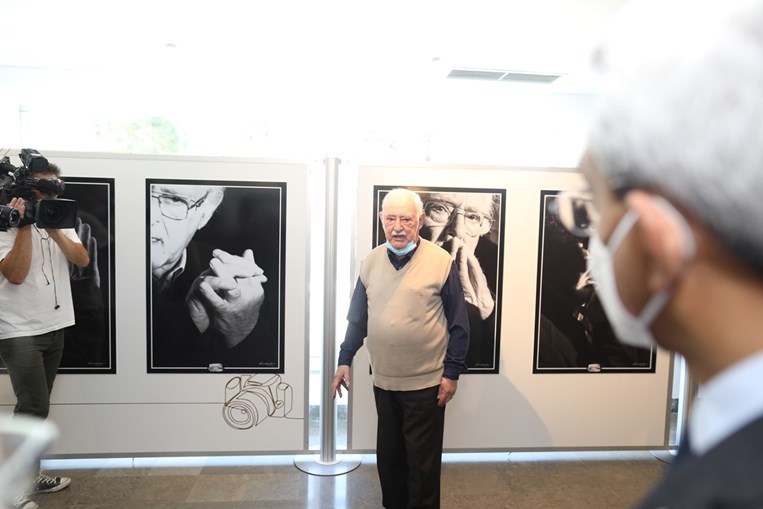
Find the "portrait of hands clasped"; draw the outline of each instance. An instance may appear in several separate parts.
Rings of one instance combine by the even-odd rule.
[[[149,302],[149,372],[222,372],[283,372],[283,304],[285,183],[258,185],[247,183],[154,180],[147,183],[147,207],[148,262],[151,291]]]

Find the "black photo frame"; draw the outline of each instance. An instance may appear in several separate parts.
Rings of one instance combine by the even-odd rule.
[[[467,300],[471,333],[470,338],[470,348],[467,357],[468,374],[495,374],[499,372],[501,333],[502,281],[505,234],[506,189],[465,188],[460,187],[398,186],[378,185],[374,187],[373,205],[374,209],[372,230],[375,246],[385,242],[385,234],[377,216],[381,209],[382,201],[389,191],[398,187],[404,187],[419,194],[426,208],[431,199],[452,195],[459,201],[476,198],[483,201],[482,207],[490,210],[491,219],[489,230],[480,235],[473,253],[477,259],[490,291],[493,301],[492,310],[488,313],[479,309]],[[449,250],[447,240],[442,241],[444,234],[440,234],[434,242],[443,244],[444,249]],[[433,240],[426,224],[420,235],[428,240]]]
[[[595,292],[595,284],[588,276],[586,266],[588,238],[575,236],[564,227],[549,208],[560,190],[541,190],[540,197],[539,236],[533,373],[655,373],[656,349],[637,348],[621,344],[614,334]]]
[[[148,179],[146,185],[147,332],[147,369],[149,373],[284,373],[284,338],[286,198],[286,182],[248,182]],[[188,303],[190,289],[201,273],[209,270],[213,254],[221,250],[232,256],[241,257],[248,248],[252,250],[255,262],[268,280],[261,285],[264,295],[255,326],[241,342],[232,347],[222,346],[220,329],[216,327],[213,309],[206,305],[210,325],[202,332],[191,318]],[[223,188],[224,196],[203,227],[194,232],[184,255],[183,266],[170,280],[159,281],[152,272],[152,249],[160,242],[174,242],[159,223],[165,219],[171,228],[183,227],[184,221],[167,220],[161,213],[156,193],[166,193],[168,189],[192,190],[196,188]],[[188,205],[188,222],[194,218],[191,214],[203,211],[201,202]],[[251,274],[233,277],[239,283]],[[233,295],[218,291],[219,295]]]
[[[116,354],[115,229],[115,182],[114,178],[66,177],[63,198],[72,199],[77,202],[79,220],[87,226],[92,241],[88,242],[91,265],[84,270],[70,269],[70,278],[76,325],[65,329],[65,345],[58,373],[95,374],[116,374]]]

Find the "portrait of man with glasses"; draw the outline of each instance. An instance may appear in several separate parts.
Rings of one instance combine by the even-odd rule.
[[[467,305],[470,327],[470,347],[466,362],[470,373],[483,372],[495,374],[498,370],[498,356],[500,341],[500,274],[502,254],[502,222],[505,190],[420,187],[408,187],[420,195],[424,205],[425,221],[420,233],[422,238],[429,240],[449,252],[456,262]],[[379,186],[376,193],[382,200],[384,192]]]
[[[147,226],[151,292],[149,298],[149,351],[148,368],[150,372],[257,372],[282,372],[281,351],[281,329],[283,254],[284,189],[278,186],[264,186],[199,183],[154,180],[147,183]]]

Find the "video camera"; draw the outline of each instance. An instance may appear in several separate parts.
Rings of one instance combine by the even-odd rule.
[[[23,165],[19,167],[13,166],[7,156],[0,160],[0,203],[7,204],[12,198],[21,197],[25,202],[25,212],[22,217],[18,210],[7,205],[0,205],[0,231],[6,231],[10,228],[34,224],[42,228],[62,229],[74,227],[77,215],[77,201],[66,199],[38,199],[34,189],[49,195],[59,195],[63,193],[65,186],[64,181],[58,178],[49,178],[45,179],[35,178],[33,174],[44,173],[48,171],[48,160],[34,149],[22,149],[18,155]]]

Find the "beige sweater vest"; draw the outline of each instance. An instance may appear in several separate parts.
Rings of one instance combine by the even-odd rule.
[[[396,270],[389,260],[385,244],[375,248],[363,262],[360,277],[368,295],[368,322],[366,343],[371,361],[374,384],[381,389],[396,391],[406,391],[417,390],[439,385],[441,380],[449,335],[440,292],[449,274],[453,261],[448,253],[427,240],[420,239],[419,246],[410,261],[401,270]]]

